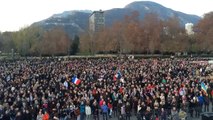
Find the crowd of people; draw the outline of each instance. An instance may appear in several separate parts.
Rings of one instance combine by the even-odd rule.
[[[175,58],[156,59],[152,58],[148,59],[108,58],[68,58],[66,59],[47,58],[43,59],[28,59],[12,61],[0,60],[0,120],[87,120],[107,120],[115,117],[121,120],[129,120],[133,115],[139,120],[168,120],[166,119],[179,120],[185,117],[189,114],[192,118],[198,118],[202,112],[212,111],[212,103],[213,89],[212,91],[213,83],[212,78],[208,77],[212,71],[212,66],[209,64],[200,64],[192,61],[200,61],[200,59],[186,58],[177,59]],[[73,80],[74,77],[81,81],[78,85]]]

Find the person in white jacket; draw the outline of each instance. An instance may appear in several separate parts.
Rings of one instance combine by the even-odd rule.
[[[86,116],[86,120],[89,120],[91,117],[91,107],[87,104],[85,108]]]
[[[42,120],[43,115],[41,110],[40,110],[37,116],[36,120]]]

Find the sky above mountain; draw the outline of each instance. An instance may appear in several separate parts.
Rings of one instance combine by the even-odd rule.
[[[25,26],[27,26],[33,23],[44,19],[49,17],[54,14],[60,13],[64,11],[75,10],[107,10],[113,8],[122,8],[126,6],[128,4],[135,1],[136,0],[0,0],[0,31],[4,32],[5,31],[15,31]],[[152,1],[160,4],[166,7],[170,8],[174,10],[183,12],[189,14],[194,14],[199,16],[203,16],[206,13],[213,11],[213,0],[145,0],[148,1]]]

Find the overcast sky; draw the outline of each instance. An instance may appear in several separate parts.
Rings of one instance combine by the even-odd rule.
[[[42,20],[47,18],[54,14],[64,12],[62,11],[77,10],[107,10],[113,8],[120,8],[136,0],[0,0],[0,31],[4,32],[5,31],[14,31],[18,30],[23,27],[31,24],[34,22]],[[158,3],[164,6],[172,9],[190,14],[193,14],[201,16],[206,13],[213,11],[213,0],[150,0]]]

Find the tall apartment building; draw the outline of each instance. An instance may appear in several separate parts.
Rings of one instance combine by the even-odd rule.
[[[90,15],[89,20],[89,30],[92,32],[98,32],[103,30],[105,25],[105,22],[104,11],[100,10],[101,11],[95,11]]]

